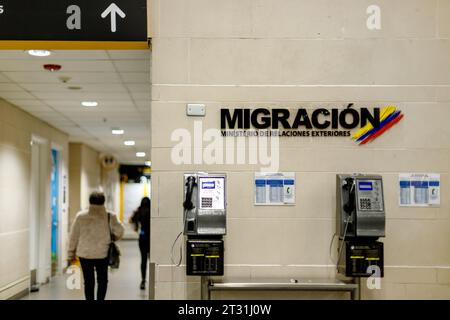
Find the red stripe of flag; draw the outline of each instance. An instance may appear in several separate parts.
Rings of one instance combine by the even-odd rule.
[[[377,132],[363,140],[360,144],[361,145],[365,144],[368,142],[373,140],[389,129],[394,125],[400,121],[403,117],[404,116],[402,113],[401,115],[394,119],[389,123],[387,124],[381,129]]]

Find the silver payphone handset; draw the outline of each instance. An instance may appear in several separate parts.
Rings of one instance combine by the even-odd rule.
[[[226,234],[226,175],[222,174],[192,173],[184,174],[184,197],[183,201],[184,217],[184,234],[188,236],[213,236]]]

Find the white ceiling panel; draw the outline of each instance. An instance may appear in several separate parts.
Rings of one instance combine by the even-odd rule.
[[[113,128],[119,127],[117,123],[122,123],[117,121],[110,121],[106,124],[104,124],[100,121],[97,121],[97,123],[93,122],[86,124],[77,123],[85,130],[94,136],[100,138],[104,138],[109,140],[107,141],[115,141],[115,140],[119,141],[121,138],[121,136],[116,136],[112,135],[111,130]],[[131,129],[129,129],[125,126],[121,126],[120,128],[125,129],[125,134],[122,136],[127,138],[125,139],[129,139],[142,138],[142,133],[148,133],[144,130],[142,128],[136,132]],[[139,125],[139,123],[133,122],[127,124],[135,127]]]
[[[145,110],[150,109],[151,105],[151,101],[147,100],[135,100],[135,105],[141,110]]]
[[[73,90],[68,89],[74,85],[68,84],[64,84],[60,83],[56,84],[42,83],[21,83],[20,85],[25,89],[32,92],[51,92],[55,93],[59,92],[72,93],[76,92],[79,93],[87,93],[94,92],[92,93],[102,92],[100,93],[109,92],[127,92],[127,89],[121,84],[99,84],[95,83],[89,84],[85,84],[78,86],[81,89]],[[0,82],[0,92],[2,85]]]
[[[151,54],[149,50],[109,50],[108,53],[109,57],[114,60],[145,60],[150,61],[151,57]]]
[[[52,51],[52,56],[43,58],[33,57],[24,51],[0,51],[0,96],[69,135],[69,140],[87,144],[101,152],[107,152],[115,154],[121,162],[142,164],[144,160],[135,157],[136,151],[150,152],[150,58],[151,54],[149,50],[119,51]],[[42,68],[45,63],[62,64],[62,70],[57,72],[48,72]],[[81,106],[81,101],[92,101],[98,101],[99,106],[91,109]],[[125,130],[124,136],[113,136],[111,130],[115,126]],[[123,145],[125,139],[136,140],[136,146],[130,148]],[[68,87],[79,87],[72,91]]]
[[[114,67],[112,63],[107,60],[89,61],[76,61],[70,60],[66,61],[49,59],[36,61],[24,60],[4,60],[0,59],[0,68],[3,72],[12,71],[38,71],[51,72],[44,69],[44,64],[54,64],[59,65],[62,67],[60,71],[54,72],[54,74],[58,74],[62,72],[114,72]]]
[[[78,130],[80,130],[79,127],[76,126],[72,123],[66,123],[68,124],[61,123],[57,123],[55,122],[51,124],[60,130],[65,132],[70,135],[75,135]]]
[[[83,137],[85,137],[89,139],[96,139],[96,137],[91,135],[90,133],[83,128],[76,126],[77,127],[71,126],[70,127],[70,136]]]
[[[97,99],[101,99],[124,100],[128,99],[129,97],[128,93],[113,93],[87,92],[89,93],[81,92],[71,91],[69,92],[33,92],[33,95],[40,99],[45,100],[62,100],[64,99],[82,101],[97,101]]]
[[[72,119],[69,119],[65,118],[63,119],[59,119],[52,122],[55,126],[62,127],[62,126],[67,127],[77,127]]]
[[[94,114],[90,113],[63,112],[62,112],[65,116],[69,118],[78,123],[84,123],[84,125],[101,124],[102,126],[110,124],[112,126],[120,126],[122,127],[126,125],[135,124],[140,124],[142,121],[142,117],[138,115],[130,115],[123,120],[124,116],[115,114],[104,114],[98,113]],[[88,115],[90,119],[89,122],[85,122],[84,120]]]
[[[35,57],[30,56],[26,51],[18,50],[0,50],[0,59],[11,60],[17,60],[19,59],[30,60]]]
[[[150,108],[146,110],[141,110],[139,111],[145,121],[149,123],[149,121],[151,118],[151,113]]]
[[[138,100],[145,100],[150,101],[151,99],[151,95],[150,90],[146,92],[132,92],[131,95],[133,99]]]
[[[138,72],[128,72],[126,73],[120,73],[121,78],[122,78],[125,83],[146,83],[150,84],[150,73]]]
[[[80,142],[86,144],[95,150],[96,150],[101,153],[105,152],[106,153],[111,153],[111,150],[100,141],[93,139],[88,139],[81,137],[74,137],[74,142]]]
[[[150,147],[150,143],[151,143],[150,139],[143,138],[145,139],[138,139],[134,140],[136,141],[136,146],[138,147],[142,146],[146,147]]]
[[[113,101],[107,100],[109,101],[103,100],[96,100],[99,104],[97,108],[104,110],[134,110],[135,106],[132,100],[128,98],[128,100]],[[58,109],[71,108],[75,108],[81,111],[87,109],[81,107],[81,100],[42,100],[47,104],[52,107]]]
[[[92,123],[87,123],[79,124],[82,128],[91,133],[100,137],[107,137],[112,140],[117,139],[121,139],[126,137],[126,139],[133,139],[134,137],[139,138],[137,137],[142,137],[142,134],[147,134],[147,130],[141,126],[138,127],[135,123],[124,125],[119,127],[125,131],[124,136],[115,136],[111,134],[111,129],[119,126],[115,123],[110,122],[106,124],[101,125],[100,123],[90,122]]]
[[[143,93],[151,92],[151,88],[150,84],[144,83],[145,84],[137,83],[133,83],[131,84],[127,84],[126,87],[133,93],[138,93],[145,92]]]
[[[0,73],[0,83],[9,83],[10,81],[10,79],[9,79]]]
[[[13,104],[21,107],[23,106],[28,107],[26,106],[32,107],[45,106],[47,105],[43,102],[39,100],[33,99],[9,99],[8,101]],[[1,96],[2,96],[1,92],[0,95]]]
[[[148,60],[115,60],[113,62],[118,71],[122,73],[127,72],[142,72],[147,73],[150,69],[150,61]]]
[[[20,108],[34,115],[39,112],[55,112],[51,108],[45,105],[41,105],[37,106],[30,105],[20,104]]]
[[[19,86],[15,84],[9,83],[0,83],[0,92],[11,91],[23,91],[23,89]]]
[[[114,72],[114,66],[112,62],[107,60],[85,61],[79,60],[66,60],[68,61],[60,60],[55,61],[48,61],[51,63],[60,64],[62,67],[61,71],[68,72]]]
[[[79,51],[77,50],[57,50],[52,52],[51,59],[58,60],[108,60],[109,56],[106,51],[100,50]],[[18,50],[0,50],[0,60],[23,60],[40,62],[44,59],[48,60],[49,58],[45,57],[45,58],[30,56],[26,51]]]
[[[52,52],[52,56],[56,59],[69,60],[102,60],[109,59],[109,57],[106,51],[102,50],[58,50]]]
[[[13,81],[17,83],[61,83],[61,78],[67,78],[68,80],[67,84],[70,85],[88,83],[119,83],[121,82],[120,78],[118,74],[114,72],[87,72],[81,73],[75,72],[71,73],[63,72],[57,72],[53,73],[45,71],[39,72],[15,72],[4,72],[3,74],[9,78]]]
[[[61,119],[65,120],[66,118],[61,113],[50,110],[52,111],[38,112],[34,112],[34,115],[38,116],[40,118],[46,118],[48,119],[52,118],[57,119]]]
[[[33,95],[32,95],[24,90],[19,90],[21,91],[5,91],[0,93],[0,94],[3,99],[10,100],[26,99],[27,100],[34,99]]]

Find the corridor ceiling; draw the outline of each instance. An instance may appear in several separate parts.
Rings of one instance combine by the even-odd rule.
[[[151,98],[150,89],[150,63],[151,55],[150,50],[118,51],[55,51],[48,57],[34,57],[23,51],[12,51],[0,50],[0,97],[66,133],[70,136],[70,141],[84,143],[99,151],[115,155],[121,163],[132,164],[143,164],[148,158],[136,158],[136,152],[145,152],[150,155],[150,104]],[[43,68],[43,64],[57,64],[62,66],[60,71],[48,71]],[[84,101],[98,101],[98,107],[84,107],[80,104]],[[125,135],[115,136],[110,132],[114,128],[124,129]],[[124,146],[124,140],[136,140],[136,146]]]

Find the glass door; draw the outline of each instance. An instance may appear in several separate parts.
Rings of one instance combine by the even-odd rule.
[[[53,277],[56,273],[58,268],[58,245],[59,205],[59,174],[58,151],[52,148],[52,157],[51,180],[51,211],[52,215],[51,232],[51,274]]]

